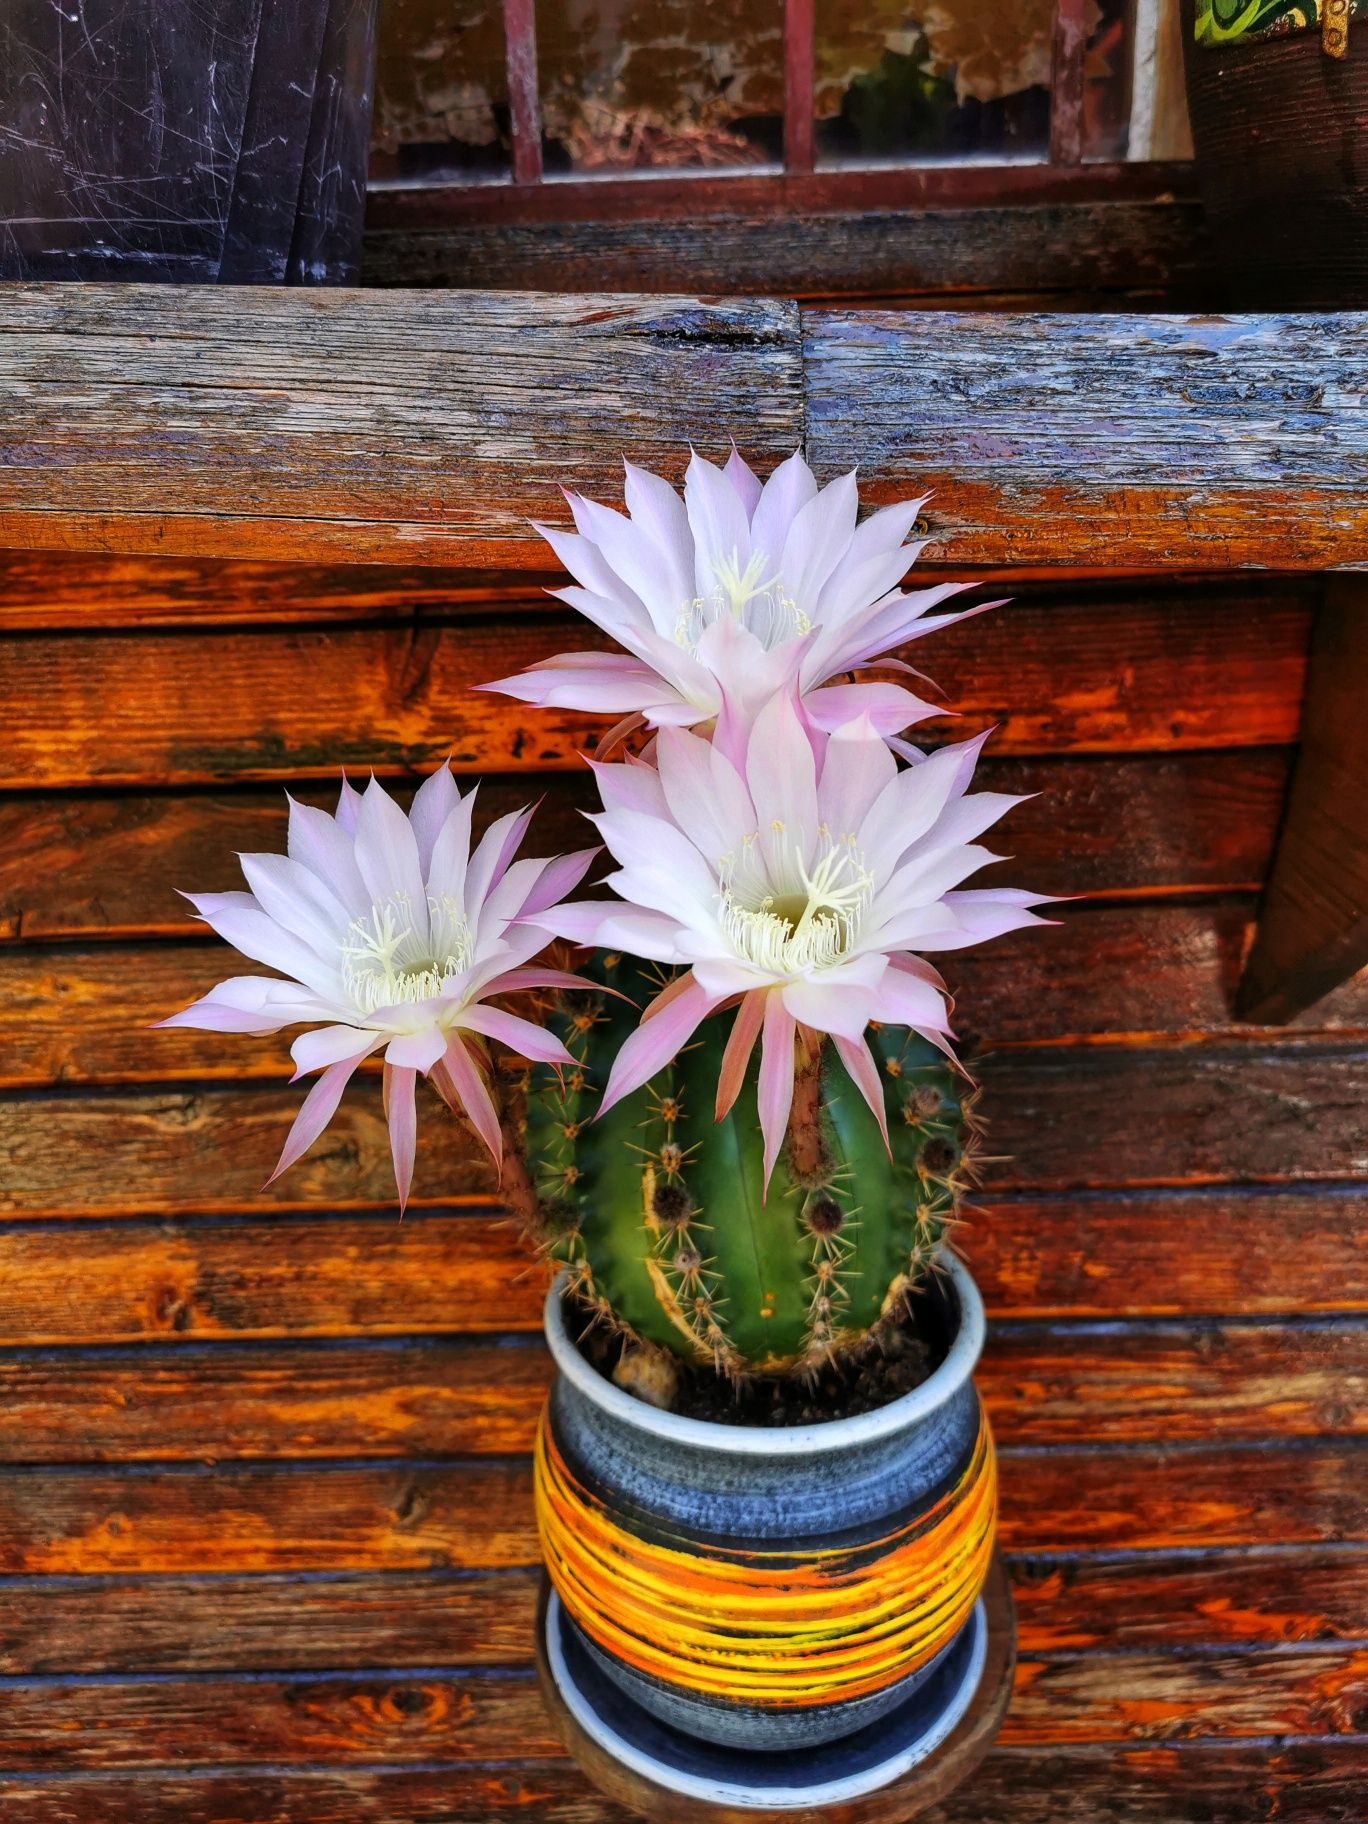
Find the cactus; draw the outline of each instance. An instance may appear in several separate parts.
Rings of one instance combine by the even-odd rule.
[[[805,1372],[856,1346],[903,1307],[904,1295],[929,1268],[972,1173],[973,1121],[964,1079],[941,1053],[905,1028],[873,1028],[868,1035],[882,1074],[891,1156],[873,1116],[830,1047],[820,1058],[818,1144],[800,1164],[791,1146],[781,1155],[766,1195],[753,1078],[728,1117],[714,1121],[714,1097],[731,1018],[714,1017],[669,1067],[595,1121],[598,1097],[617,1051],[661,982],[657,966],[600,953],[584,973],[621,995],[570,995],[549,1019],[579,1064],[562,1076],[538,1066],[528,1087],[528,1159],[543,1215],[545,1249],[571,1269],[573,1287],[590,1307],[637,1339],[733,1375]]]

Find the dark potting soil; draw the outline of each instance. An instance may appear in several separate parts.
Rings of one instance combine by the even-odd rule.
[[[879,1409],[923,1384],[943,1361],[948,1350],[947,1317],[943,1301],[934,1293],[915,1296],[901,1322],[887,1323],[859,1349],[822,1366],[814,1375],[754,1375],[735,1381],[705,1365],[675,1361],[679,1382],[667,1409],[679,1416],[729,1425],[771,1428],[833,1422]],[[624,1338],[588,1325],[577,1335],[578,1346],[588,1362],[610,1381],[624,1350]]]

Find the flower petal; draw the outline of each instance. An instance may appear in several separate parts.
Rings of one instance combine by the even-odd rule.
[[[882,1084],[877,1067],[863,1037],[853,1039],[837,1034],[833,1041],[839,1056],[852,1080],[877,1120],[885,1146],[891,1152]]]
[[[433,1080],[450,1105],[453,1101],[461,1108],[498,1165],[502,1163],[502,1136],[497,1114],[485,1081],[458,1035],[452,1034],[444,1059],[433,1070]]]
[[[439,833],[459,802],[460,794],[447,762],[424,780],[414,795],[409,815],[418,849],[420,870],[425,881],[428,877],[434,846]]]
[[[385,1066],[385,1103],[394,1172],[401,1215],[405,1210],[411,1189],[416,1150],[416,1069],[387,1062]]]
[[[763,991],[753,991],[744,995],[737,1009],[735,1019],[725,1047],[720,1069],[715,1104],[715,1119],[720,1122],[734,1105],[743,1083],[753,1049],[764,1019],[766,997]]]
[[[631,1033],[618,1051],[596,1118],[605,1114],[617,1101],[642,1085],[674,1058],[715,1003],[696,982],[690,982],[684,990],[675,992],[666,1006],[653,1015],[648,1007],[640,1025]]]
[[[815,479],[800,452],[796,452],[773,470],[763,486],[759,499],[751,515],[751,550],[765,553],[774,567],[780,563],[791,526],[797,514],[818,493]]]
[[[325,1069],[306,1097],[293,1123],[275,1170],[267,1181],[268,1187],[302,1156],[325,1129],[336,1110],[346,1086],[359,1063],[383,1042],[383,1035],[374,1035],[366,1047],[351,1058],[338,1061]]]
[[[357,864],[374,905],[395,902],[402,906],[421,942],[426,942],[428,931],[427,891],[414,830],[403,810],[374,777],[363,796],[358,814],[355,851]]]
[[[504,1010],[481,1004],[465,1007],[458,1017],[463,1028],[497,1040],[522,1057],[539,1062],[573,1067],[575,1060],[559,1039],[545,1029]]]
[[[758,1083],[758,1110],[764,1142],[764,1186],[766,1192],[783,1141],[792,1103],[794,1083],[796,1022],[785,1006],[781,993],[769,993],[765,999],[761,1061]]]

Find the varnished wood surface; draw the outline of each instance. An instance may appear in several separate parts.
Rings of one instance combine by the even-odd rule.
[[[1360,1115],[1368,1088],[1368,1047],[1361,1040],[1334,1034],[1321,1041],[1187,1045],[1064,1045],[986,1057],[975,1072],[993,1109],[994,1189],[1033,1192],[1217,1185],[1240,1179],[1266,1185],[1359,1182],[1368,1174],[1368,1139]],[[359,1078],[321,1142],[284,1179],[265,1186],[300,1098],[297,1090],[266,1083],[218,1083],[23,1093],[0,1100],[0,1219],[360,1207],[389,1201],[393,1184],[376,1077]],[[424,1147],[415,1182],[416,1203],[494,1194],[492,1167],[470,1139],[427,1097],[422,1104]]]
[[[1093,1824],[1108,1815],[1127,1824],[1212,1824],[1266,1824],[1271,1816],[1292,1824],[1359,1824],[1368,1757],[1362,1745],[1315,1740],[1268,1747],[1221,1743],[1178,1747],[999,1749],[933,1815],[944,1823]],[[223,1773],[210,1780],[159,1773],[138,1775],[136,1791],[152,1817],[172,1816],[192,1824],[299,1824],[483,1824],[490,1819],[546,1820],[548,1824],[627,1824],[632,1814],[593,1793],[573,1768],[550,1762],[534,1767],[472,1768],[455,1762],[421,1770]],[[129,1781],[116,1777],[83,1779],[79,1784],[21,1783],[0,1777],[0,1796],[20,1824],[128,1824]]]
[[[7,1471],[7,1501],[0,1513],[0,1575],[260,1573],[523,1567],[538,1559],[526,1458],[428,1459],[384,1463],[323,1460],[227,1465],[213,1463],[45,1466]],[[1368,1543],[1368,1514],[1362,1499],[1363,1447],[1354,1440],[1170,1448],[1152,1445],[1110,1451],[1097,1443],[1047,1450],[1005,1448],[1001,1543],[1009,1553],[1128,1553]]]
[[[1028,795],[1004,827],[1019,875],[1043,890],[1126,898],[1258,889],[1272,848],[1288,772],[1287,749],[1255,748],[1142,755],[988,758],[981,768],[984,788]],[[226,792],[189,788],[161,792],[0,794],[0,941],[191,935],[187,912],[175,889],[226,890],[240,884],[237,852],[284,848],[287,803],[278,785]],[[534,788],[541,797],[534,840],[548,852],[583,844],[587,827],[576,812],[592,807],[592,784],[584,772],[541,776],[533,788],[524,776],[486,778],[481,785],[476,821],[520,807]],[[294,784],[295,796],[332,806],[336,794],[330,782]],[[398,780],[390,788],[403,797],[411,788]]]
[[[183,1338],[203,1340],[531,1333],[540,1327],[544,1276],[529,1263],[517,1230],[498,1209],[476,1200],[460,1211],[412,1209],[402,1223],[392,1208],[347,1213],[253,1214],[102,1221],[11,1221],[0,1226],[0,1331],[36,1346],[104,1345]],[[1224,1187],[1195,1190],[982,1198],[956,1238],[995,1319],[1276,1317],[1291,1311],[1327,1316],[1368,1313],[1368,1188],[1350,1183],[1304,1189]]]
[[[493,1180],[432,1101],[424,1101],[417,1202],[397,1220],[376,1079],[357,1082],[335,1126],[291,1176],[262,1192],[300,1093],[285,1086],[285,1045],[144,1029],[233,964],[188,921],[172,890],[235,885],[233,850],[281,845],[285,786],[319,803],[331,797],[335,745],[404,789],[460,735],[464,683],[495,655],[553,650],[569,629],[529,575],[235,561],[10,553],[0,568],[0,699],[9,732],[0,827],[0,1809],[27,1824],[161,1824],[425,1824],[515,1815],[540,1824],[623,1824],[562,1759],[537,1702],[528,1651],[536,1553],[526,1449],[547,1369],[535,1334],[541,1282],[493,1205]],[[1278,1032],[1236,1023],[1231,1003],[1297,743],[1314,589],[1250,575],[1223,581],[1054,581],[912,654],[967,710],[962,730],[1000,722],[984,785],[1038,794],[1003,825],[1004,877],[1091,896],[1044,931],[946,961],[982,1082],[993,1164],[960,1243],[984,1289],[993,1329],[981,1379],[1002,1445],[1003,1537],[1020,1605],[1023,1653],[1004,1743],[936,1816],[944,1824],[1144,1824],[1359,1823],[1368,1692],[1368,1450],[1362,1437],[1368,1306],[1368,1003],[1356,982]],[[546,792],[541,848],[576,842],[586,794],[569,725],[535,755],[516,749],[519,707],[486,700],[459,763],[500,769],[483,789],[485,816]]]
[[[1017,1655],[1016,1620],[1008,1575],[1000,1556],[994,1556],[981,1597],[986,1647],[981,1677],[963,1717],[934,1752],[906,1774],[862,1798],[820,1808],[825,1824],[897,1824],[926,1814],[971,1779],[1000,1733],[1013,1692]],[[550,1580],[543,1579],[537,1629],[537,1668],[539,1689],[555,1732],[580,1769],[600,1792],[644,1818],[666,1824],[784,1824],[793,1814],[785,1809],[741,1807],[683,1795],[659,1781],[624,1766],[595,1741],[567,1706],[548,1662],[544,1629]]]
[[[401,775],[447,758],[460,773],[573,771],[606,724],[585,712],[537,709],[472,687],[569,649],[604,647],[607,639],[567,615],[536,614],[374,627],[150,630],[0,639],[0,700],[9,737],[0,753],[0,787],[206,783],[230,779],[335,778],[339,766]],[[1296,739],[1313,602],[1304,588],[1256,583],[1209,600],[1195,592],[1137,587],[1124,601],[1127,655],[1118,668],[1108,628],[1119,603],[1076,586],[975,617],[936,638],[934,657],[918,642],[905,649],[919,669],[934,663],[934,682],[956,714],[921,725],[926,740],[962,739],[992,726],[996,755],[1188,750],[1288,743]],[[1183,692],[1174,696],[1174,648],[1185,653]],[[1059,652],[1071,653],[1068,681],[1060,679]]]
[[[63,286],[15,288],[0,328],[0,383],[25,402],[0,428],[0,543],[188,555],[542,567],[545,554],[525,523],[552,510],[557,482],[603,487],[619,452],[672,472],[684,439],[736,435],[753,458],[773,457],[801,442],[823,475],[862,462],[879,498],[932,486],[930,562],[1058,567],[1321,570],[1364,566],[1368,441],[1356,403],[1364,388],[1361,318],[908,314],[799,307],[795,302],[523,293],[342,292],[284,299],[269,290]]]

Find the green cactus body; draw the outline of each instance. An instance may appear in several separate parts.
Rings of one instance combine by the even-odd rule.
[[[757,1055],[732,1113],[716,1123],[713,1106],[731,1015],[711,1017],[676,1061],[598,1120],[593,1119],[616,1052],[661,984],[660,970],[628,958],[599,954],[584,973],[628,997],[573,995],[550,1019],[580,1065],[562,1079],[539,1066],[528,1090],[528,1150],[535,1184],[546,1214],[548,1252],[571,1267],[581,1297],[638,1338],[733,1374],[805,1371],[861,1341],[929,1266],[971,1173],[965,1146],[972,1132],[963,1080],[938,1050],[904,1028],[879,1027],[869,1034],[883,1084],[891,1157],[876,1121],[830,1045],[821,1064],[822,1167],[811,1182],[799,1182],[782,1152],[764,1197],[762,1140],[756,1109]]]

